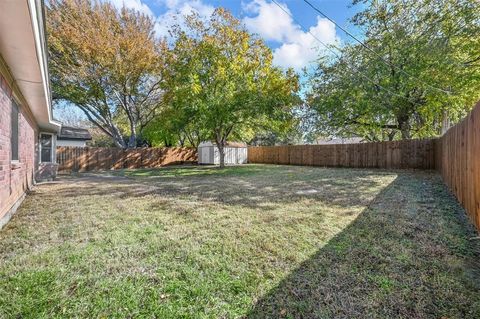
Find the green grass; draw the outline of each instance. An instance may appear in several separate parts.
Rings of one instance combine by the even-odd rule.
[[[64,177],[59,182],[38,186],[28,196],[15,216],[0,233],[0,318],[279,318],[359,318],[480,318],[479,243],[462,210],[445,188],[437,174],[430,172],[339,169],[265,165],[247,165],[220,170],[210,167],[182,167],[148,170],[129,170]]]

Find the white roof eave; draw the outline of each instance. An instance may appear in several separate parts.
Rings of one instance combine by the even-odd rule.
[[[43,8],[42,0],[1,0],[0,5],[0,53],[8,68],[16,86],[27,103],[40,129],[58,132],[62,124],[53,119],[48,69]]]

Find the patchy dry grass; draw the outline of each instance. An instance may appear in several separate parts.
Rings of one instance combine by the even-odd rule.
[[[462,210],[448,193],[436,173],[422,172],[310,168],[306,167],[249,165],[222,170],[196,167],[125,171],[64,177],[60,182],[38,186],[29,196],[13,219],[0,233],[0,317],[39,318],[43,317],[176,318],[279,318],[326,318],[337,317],[392,318],[480,318],[480,283],[478,242],[470,239],[475,234],[464,218]]]

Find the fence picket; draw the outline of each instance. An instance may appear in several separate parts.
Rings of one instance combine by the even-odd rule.
[[[68,173],[78,171],[84,171],[107,170],[127,168],[152,168],[181,163],[192,163],[197,161],[197,154],[196,149],[190,148],[141,148],[124,150],[116,148],[71,147],[57,147],[57,162],[59,165],[58,169],[59,173]]]
[[[368,168],[366,167],[389,168],[432,169],[435,167],[435,161],[431,161],[430,158],[434,158],[434,139],[427,139],[423,140],[413,140],[352,144],[322,145],[301,145],[279,146],[260,146],[248,148],[248,162],[253,163],[287,164],[294,165],[337,167],[347,167]]]
[[[436,140],[434,147],[434,161],[437,169],[442,176],[445,183],[465,209],[473,223],[474,223],[480,231],[480,102],[466,118],[456,125],[448,130],[443,136]]]

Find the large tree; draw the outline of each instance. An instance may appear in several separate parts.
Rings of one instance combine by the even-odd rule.
[[[351,20],[357,28],[364,31],[363,45],[353,40],[341,48],[336,58],[320,58],[316,72],[312,77],[312,88],[309,101],[317,113],[318,119],[317,123],[321,133],[333,135],[359,135],[371,140],[375,140],[432,136],[441,133],[447,120],[455,121],[462,117],[480,97],[480,6],[477,1],[463,0],[354,0],[354,4],[362,3],[365,7]]]
[[[108,1],[82,0],[50,0],[47,9],[47,18],[48,41],[50,56],[50,68],[54,100],[65,101],[78,107],[83,111],[88,119],[102,131],[113,139],[118,147],[136,147],[137,136],[156,115],[163,102],[162,74],[166,45],[163,41],[156,39],[154,32],[154,22],[152,18],[136,11],[125,8],[118,10]]]
[[[297,75],[291,70],[284,72],[272,65],[272,53],[262,40],[248,32],[241,23],[226,10],[220,8],[215,10],[208,20],[202,20],[197,14],[186,17],[186,27],[173,29],[174,45],[168,65],[170,83],[169,89],[172,108],[183,109],[182,113],[187,115],[185,124],[200,127],[209,133],[206,137],[215,141],[220,155],[220,166],[224,167],[224,147],[230,137],[239,138],[258,127],[263,126],[270,121],[281,120],[289,116],[298,86]]]
[[[144,130],[142,136],[154,146],[173,146],[177,145],[183,147],[187,146],[197,148],[201,142],[209,138],[209,132],[203,127],[202,123],[192,121],[193,114],[189,113],[190,109],[185,107],[175,107],[174,105],[170,105],[170,107],[165,107],[162,111]]]

